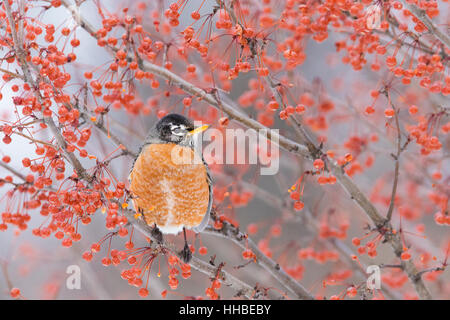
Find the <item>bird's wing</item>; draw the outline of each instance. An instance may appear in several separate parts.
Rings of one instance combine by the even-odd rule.
[[[130,176],[136,162],[138,158],[141,154],[144,148],[151,144],[156,143],[164,143],[166,142],[162,142],[160,139],[153,137],[155,136],[151,133],[146,137],[145,141],[139,148],[136,158],[134,158],[132,165],[129,172],[128,179],[131,183],[131,178]]]
[[[205,229],[209,222],[210,218],[210,213],[212,208],[213,200],[213,186],[212,179],[210,173],[209,168],[202,155],[202,160],[204,165],[205,165],[207,176],[207,181],[209,189],[209,201],[207,210],[201,222],[198,226],[192,228],[193,231],[197,233],[201,232]]]
[[[136,157],[134,159],[129,171],[128,180],[130,183],[131,181],[131,174],[134,168],[136,162],[139,157],[140,156],[143,149],[146,145],[144,144],[140,146]]]

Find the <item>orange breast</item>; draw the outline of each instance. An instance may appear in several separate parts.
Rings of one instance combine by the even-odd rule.
[[[137,159],[130,175],[131,185],[130,189],[132,193],[135,210],[142,212],[146,222],[150,225],[155,223],[163,232],[168,229],[167,233],[176,233],[184,226],[191,228],[199,225],[207,211],[209,200],[209,189],[206,168],[201,161],[196,162],[190,161],[180,161],[180,151],[191,159],[198,157],[191,148],[183,147],[173,144],[152,144],[145,147]]]

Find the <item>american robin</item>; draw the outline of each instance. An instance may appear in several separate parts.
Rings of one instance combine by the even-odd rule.
[[[179,114],[169,114],[161,119],[150,131],[133,165],[130,175],[130,189],[135,210],[141,214],[147,224],[155,227],[156,232],[162,239],[162,234],[177,234],[183,230],[185,244],[181,254],[186,262],[191,259],[191,252],[186,240],[186,228],[191,229],[197,233],[202,231],[208,224],[213,200],[212,183],[207,165],[201,153],[196,151],[194,144],[196,135],[207,129],[207,125],[195,127],[192,121]]]

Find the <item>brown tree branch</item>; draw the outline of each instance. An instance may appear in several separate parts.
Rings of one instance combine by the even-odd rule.
[[[399,122],[399,118],[398,111],[392,103],[389,96],[389,92],[385,91],[386,96],[391,103],[391,105],[394,111],[395,115],[394,114],[395,119],[397,134],[397,152],[394,158],[395,164],[394,175],[394,179],[392,189],[390,202],[388,210],[386,217],[386,221],[390,222],[393,214],[398,183],[400,163],[399,158],[402,151],[401,144],[401,134]]]
[[[0,161],[0,166],[12,173],[24,181],[26,181],[26,176],[24,175],[14,168],[8,165],[2,161]]]
[[[436,38],[445,46],[449,49],[450,49],[450,37],[435,26],[431,19],[428,17],[425,10],[421,9],[415,5],[409,3],[404,0],[401,0],[401,3],[421,21],[427,28],[430,33]]]
[[[5,279],[6,284],[8,291],[8,293],[12,291],[13,287],[13,285],[9,275],[7,262],[5,261],[0,261],[0,267],[3,275]]]

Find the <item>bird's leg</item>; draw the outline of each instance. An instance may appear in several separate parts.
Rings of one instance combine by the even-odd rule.
[[[155,222],[153,228],[151,228],[151,234],[154,239],[160,244],[163,242],[163,236],[160,230],[157,226]],[[137,211],[141,216],[144,221],[145,221],[145,217],[144,210],[140,207],[138,207]]]
[[[183,250],[181,251],[181,255],[183,259],[184,262],[187,263],[191,260],[192,256],[192,253],[187,242],[186,231],[185,227],[183,227],[184,241],[185,242]]]
[[[163,236],[160,230],[155,223],[154,226],[151,231],[152,236],[157,240],[160,245],[163,241]]]

